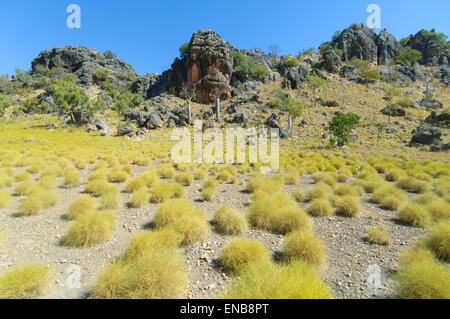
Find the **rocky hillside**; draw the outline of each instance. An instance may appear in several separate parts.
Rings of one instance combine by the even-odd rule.
[[[278,87],[285,89],[285,94],[304,104],[307,115],[317,105],[356,112],[361,99],[353,104],[345,101],[345,92],[341,102],[337,96],[349,87],[358,88],[358,84],[376,93],[374,101],[377,116],[406,118],[410,108],[434,112],[429,118],[442,126],[448,125],[448,109],[447,100],[439,101],[433,93],[447,96],[450,79],[450,46],[444,34],[423,30],[399,41],[385,29],[378,33],[359,22],[340,32],[336,32],[331,41],[321,45],[318,50],[308,50],[296,56],[267,54],[258,49],[240,51],[212,30],[200,30],[194,33],[189,43],[180,47],[180,56],[176,58],[170,69],[160,74],[138,75],[130,65],[118,58],[111,52],[102,53],[89,48],[70,46],[43,51],[33,60],[31,72],[22,72],[8,79],[4,75],[0,82],[0,91],[3,100],[0,110],[6,116],[19,116],[24,113],[48,112],[66,117],[80,124],[89,124],[88,130],[100,129],[105,136],[115,133],[104,124],[100,125],[95,116],[111,108],[139,127],[138,131],[128,124],[117,129],[117,135],[143,135],[149,129],[189,125],[188,101],[193,100],[193,117],[205,120],[208,127],[213,127],[217,104],[222,103],[225,125],[232,124],[245,126],[250,123],[280,128],[282,138],[297,135],[298,127],[304,128],[306,119],[298,119],[290,133],[284,129],[280,119],[287,113],[274,100],[273,91]],[[61,102],[61,97],[70,95],[74,104]],[[371,115],[373,108],[359,113],[359,118]],[[419,128],[416,135],[427,128]],[[421,139],[413,139],[413,145]],[[322,126],[327,124],[319,121]]]

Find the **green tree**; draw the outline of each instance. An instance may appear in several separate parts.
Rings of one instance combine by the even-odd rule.
[[[288,57],[283,61],[285,62],[283,62],[285,66],[290,67],[296,66],[300,64],[300,61],[295,57]]]
[[[114,53],[110,50],[106,50],[104,53],[104,55],[106,58],[107,59],[112,59],[116,58],[116,54]]]
[[[75,119],[73,113],[78,106],[82,111],[86,106],[89,101],[87,96],[84,90],[76,85],[75,81],[75,77],[71,75],[65,75],[62,79],[58,79],[52,82],[50,86],[47,90],[53,97],[54,102],[60,109],[63,114],[64,118],[64,124],[66,124],[66,117],[69,116],[75,124]]]
[[[420,51],[410,48],[412,47],[406,46],[400,52],[394,59],[394,62],[398,64],[413,64],[421,60],[422,60],[422,54]]]
[[[288,132],[292,134],[292,124],[293,120],[302,115],[304,110],[304,104],[300,103],[291,97],[285,91],[280,88],[277,88],[272,91],[273,98],[271,99],[272,103],[278,107],[283,111],[287,113],[288,117]]]
[[[313,95],[313,106],[315,106],[315,100],[316,91],[321,88],[326,86],[328,83],[328,81],[314,74],[310,74],[307,78],[307,87],[312,91]]]
[[[13,104],[13,101],[8,97],[4,95],[0,94],[0,116],[4,116],[3,115],[5,111],[5,110]]]
[[[364,71],[360,74],[363,79],[367,82],[372,82],[376,80],[380,80],[381,78],[380,74],[377,70],[373,70],[369,69]]]
[[[335,141],[338,146],[343,146],[349,142],[349,135],[355,127],[358,122],[358,116],[352,113],[346,113],[346,114],[338,112],[332,119],[329,124],[329,130],[333,135],[336,139]]]
[[[185,43],[181,45],[179,49],[179,53],[180,59],[182,59],[186,57],[189,46],[189,43]]]

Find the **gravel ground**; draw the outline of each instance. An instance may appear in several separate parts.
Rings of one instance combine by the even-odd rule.
[[[83,186],[71,189],[59,188],[61,197],[56,206],[32,217],[15,217],[14,214],[21,198],[16,196],[7,207],[0,210],[0,225],[4,229],[7,239],[6,244],[0,248],[0,274],[19,263],[41,262],[51,267],[54,271],[55,279],[44,298],[82,298],[86,296],[97,275],[110,260],[121,255],[134,234],[148,227],[158,206],[152,203],[138,209],[127,208],[126,204],[130,198],[129,194],[122,193],[123,201],[121,208],[117,210],[117,227],[114,235],[106,243],[90,248],[68,248],[59,243],[72,222],[62,219],[69,205],[83,192]],[[358,218],[329,217],[321,218],[314,218],[314,234],[323,240],[328,258],[327,267],[322,270],[324,278],[331,285],[335,298],[389,298],[392,294],[393,281],[392,276],[397,266],[397,260],[400,250],[413,244],[416,239],[424,234],[423,230],[405,226],[397,222],[395,218],[396,213],[384,210],[369,202],[369,196],[365,195],[362,198],[362,215]],[[190,280],[188,298],[208,298],[217,296],[231,280],[222,270],[218,262],[218,258],[223,247],[233,238],[220,235],[212,231],[203,242],[181,250],[187,261]],[[195,181],[187,190],[187,198],[193,200],[195,206],[205,212],[208,220],[212,219],[216,210],[225,204],[242,211],[246,210],[250,200],[250,195],[244,192],[244,184],[233,185],[227,184],[220,184],[211,202],[200,202],[201,182]],[[280,253],[285,237],[258,230],[250,230],[246,236],[259,241],[267,247],[275,257]],[[366,228],[370,226],[384,224],[391,236],[391,244],[387,246],[371,245],[365,241]],[[375,289],[365,283],[374,264],[381,269],[381,286]],[[298,186],[287,186],[285,191],[290,192],[296,188],[308,189],[313,183],[312,176],[304,176]],[[68,283],[76,274],[73,265],[80,266],[81,284],[80,288],[69,288]],[[142,167],[135,167],[132,176],[138,176],[146,169]],[[89,170],[84,170],[83,175],[86,182]],[[14,185],[6,190],[12,192]],[[307,205],[301,204],[302,208],[306,209]],[[125,184],[118,184],[122,189]]]

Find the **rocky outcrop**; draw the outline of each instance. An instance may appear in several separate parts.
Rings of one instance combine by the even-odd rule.
[[[438,115],[435,111],[432,111],[430,116],[424,120],[426,121],[424,122],[439,126],[446,127],[450,126],[450,113],[448,112],[442,112],[442,113]]]
[[[209,30],[199,30],[193,34],[184,59],[177,59],[172,65],[171,69],[162,74],[166,81],[175,85],[179,90],[182,85],[188,81],[193,83],[197,83],[196,90],[196,97],[198,102],[206,104],[214,103],[217,89],[224,89],[227,91],[221,95],[225,98],[231,97],[231,88],[229,84],[233,68],[233,61],[232,52],[234,49],[231,45],[225,41],[216,32]]]
[[[165,89],[165,83],[164,79],[161,75],[152,73],[138,78],[132,83],[131,88],[131,92],[142,95],[145,99],[150,99],[163,93]]]
[[[301,83],[305,82],[310,71],[308,66],[305,64],[301,64],[303,65],[291,66],[283,66],[280,71],[280,75],[285,78],[284,79],[283,85],[285,88],[294,89],[298,89],[301,85]]]
[[[432,127],[427,129],[421,128],[416,129],[411,140],[410,145],[415,145],[420,144],[424,145],[439,144],[441,140],[442,135],[442,131],[438,128],[436,127]]]
[[[431,32],[423,29],[421,30],[413,36],[411,36],[406,45],[422,53],[422,59],[421,63],[427,65],[437,65],[440,57],[443,52],[442,51],[439,39],[433,29]]]
[[[111,83],[121,86],[126,85],[126,75],[139,76],[127,63],[116,57],[108,57],[104,54],[98,51],[89,48],[77,46],[67,46],[59,48],[59,47],[43,51],[39,54],[37,58],[32,61],[32,71],[34,72],[37,66],[40,65],[49,68],[59,68],[68,73],[72,73],[76,74],[80,85],[85,86],[93,84],[95,76],[98,70],[102,71],[107,73]]]
[[[351,58],[356,57],[363,60],[367,60],[373,62],[377,62],[378,50],[376,43],[378,37],[374,30],[361,23],[354,23],[331,42],[332,46],[337,45],[339,49],[343,50],[343,59],[348,62]]]
[[[424,79],[425,75],[423,71],[418,63],[417,63],[412,66],[408,64],[403,64],[397,67],[395,71],[396,71],[409,80],[415,82],[413,81]]]
[[[341,65],[341,59],[338,55],[334,50],[326,50],[323,55],[323,60],[324,60],[323,64],[325,68],[328,72],[335,73],[339,72]]]
[[[380,33],[376,42],[378,49],[378,64],[380,65],[389,64],[393,61],[394,57],[398,55],[402,48],[401,44],[396,40],[394,36],[389,33],[385,28]]]
[[[361,23],[354,23],[331,42],[331,46],[336,46],[343,51],[343,60],[348,61],[354,57],[376,63],[381,64],[389,64],[400,51],[402,47],[400,43],[385,29],[381,31],[379,35],[372,29]]]

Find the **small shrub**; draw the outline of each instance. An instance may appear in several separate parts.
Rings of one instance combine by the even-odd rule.
[[[353,196],[360,196],[360,192],[358,188],[354,186],[348,185],[340,185],[335,189],[334,194],[340,196],[348,196],[346,195]]]
[[[154,185],[154,186],[152,190],[152,194],[151,201],[157,203],[161,203],[169,199],[180,198],[184,196],[185,190],[183,186],[175,182],[159,182]]]
[[[424,228],[431,224],[431,217],[429,213],[423,205],[412,203],[410,203],[403,208],[402,208],[398,214],[398,218],[403,222],[409,225],[416,227]]]
[[[161,229],[167,227],[172,229],[183,236],[182,245],[189,245],[202,239],[209,231],[209,226],[206,220],[204,213],[201,211],[194,209],[192,203],[188,200],[179,200],[170,200],[160,205],[155,214],[153,221],[157,229]]]
[[[156,248],[176,248],[180,245],[182,240],[182,236],[173,230],[168,228],[163,228],[163,229],[152,231],[144,231],[134,235],[125,253],[125,258],[128,260],[134,260],[139,257],[145,255],[149,250]]]
[[[256,263],[250,264],[227,290],[223,297],[227,299],[328,299],[332,297],[331,290],[329,286],[325,284],[314,266],[304,262],[298,261],[294,261],[288,264],[279,266],[269,262]]]
[[[0,209],[5,208],[7,206],[11,199],[11,197],[9,193],[3,190],[0,190]]]
[[[176,172],[175,171],[171,165],[166,164],[162,164],[157,167],[157,173],[160,178],[166,179],[170,179],[174,177]]]
[[[435,199],[437,200],[427,202],[425,205],[426,210],[429,212],[435,221],[445,220],[449,220],[450,218],[450,204],[445,201],[440,199]]]
[[[312,223],[307,213],[300,209],[294,199],[290,196],[284,193],[276,193],[274,194],[267,194],[267,196],[259,198],[251,203],[247,217],[251,225],[257,228],[268,230],[275,233],[285,234],[294,230],[302,230],[307,231],[311,230]],[[279,204],[283,202],[283,206]]]
[[[270,261],[270,254],[267,248],[257,241],[255,241],[244,239],[238,238],[233,240],[224,247],[221,253],[220,257],[220,261],[225,270],[236,274],[240,272],[247,267],[250,263],[257,263],[266,261]]]
[[[0,277],[0,299],[31,299],[39,297],[43,292],[46,287],[51,283],[51,270],[46,266],[38,264],[27,264],[15,267],[8,271]]]
[[[114,230],[116,221],[116,216],[113,212],[107,211],[94,211],[79,215],[75,221],[68,230],[64,238],[64,243],[69,246],[80,247],[90,247],[101,243],[109,238]]]
[[[188,285],[188,277],[186,265],[181,255],[175,249],[159,248],[154,248],[148,250],[145,254],[128,263],[123,260],[117,260],[110,264],[100,275],[97,279],[92,292],[92,297],[102,299],[167,299],[182,298],[186,296]]]
[[[286,240],[283,247],[283,258],[288,261],[297,260],[301,260],[313,265],[318,266],[323,266],[326,262],[326,256],[324,250],[324,246],[322,242],[311,234],[306,232],[295,231],[287,235]]]
[[[89,195],[82,195],[78,198],[70,205],[66,214],[67,219],[75,219],[80,215],[90,211],[95,211],[97,208],[97,200]]]
[[[137,177],[132,179],[127,183],[125,188],[125,192],[130,193],[137,192],[135,191],[146,189],[147,187],[147,182],[144,177],[140,176],[142,177]]]
[[[216,212],[212,222],[215,226],[217,231],[222,234],[229,235],[240,235],[245,233],[248,229],[247,221],[244,214],[238,211],[232,209],[225,205],[223,206]]]
[[[134,208],[138,208],[143,206],[148,203],[149,203],[150,199],[150,195],[147,191],[146,189],[140,189],[133,193],[129,203],[130,207]]]
[[[13,193],[17,196],[27,196],[38,190],[38,186],[32,181],[31,180],[27,180],[18,184],[15,188]]]
[[[346,217],[356,217],[358,216],[361,209],[361,206],[359,198],[354,196],[342,196],[340,197],[336,197],[335,202],[334,200],[335,212],[338,215]]]
[[[69,170],[71,169],[67,170],[66,171],[64,175],[63,185],[66,187],[70,188],[78,186],[82,181],[82,178],[80,174],[75,170]]]
[[[388,245],[390,242],[390,237],[386,230],[384,226],[379,226],[377,227],[368,227],[367,230],[367,241],[372,244],[383,245]]]
[[[427,259],[423,261],[410,263],[402,267],[397,273],[395,277],[396,282],[395,287],[396,297],[404,299],[450,299],[450,271],[446,266],[435,261]]]
[[[429,233],[425,239],[425,243],[426,247],[430,249],[434,253],[436,257],[446,262],[450,262],[450,221],[443,221],[438,223],[431,228]]]
[[[402,189],[412,192],[419,193],[424,193],[430,190],[431,190],[431,184],[428,182],[410,177],[406,177],[401,179],[397,182],[397,186]]]
[[[117,193],[118,191],[117,187],[115,185],[103,180],[95,180],[88,182],[85,186],[85,192],[91,194],[95,196],[100,196],[109,193]]]
[[[175,181],[185,186],[187,186],[191,185],[194,179],[193,175],[191,173],[187,172],[181,172],[175,175]]]
[[[389,185],[385,185],[377,189],[373,194],[371,200],[375,203],[379,204],[383,208],[391,210],[395,210],[399,208],[403,203],[407,201],[407,197],[402,190],[395,187]]]
[[[203,169],[199,168],[197,168],[194,173],[194,176],[195,180],[203,180],[207,175],[207,171]]]
[[[421,248],[416,248],[414,249],[407,249],[402,252],[399,258],[399,263],[402,267],[403,266],[413,263],[417,263],[425,261],[435,261],[434,255],[433,254],[430,250]]]
[[[104,210],[117,209],[121,204],[121,197],[119,193],[117,192],[110,192],[103,194],[100,198],[100,209]]]
[[[308,213],[313,216],[318,217],[329,216],[333,214],[333,208],[328,200],[324,198],[318,198],[313,200],[312,200],[308,208]]]
[[[43,209],[49,208],[55,205],[59,198],[59,193],[55,191],[52,191],[39,189],[39,190],[29,196],[21,201],[18,208],[17,213],[18,216],[30,216],[38,214]]]
[[[320,182],[310,188],[307,194],[308,200],[313,201],[311,200],[322,198],[327,198],[331,191],[331,189],[327,184]]]
[[[31,180],[32,176],[31,174],[25,171],[18,173],[14,176],[15,181],[17,182],[21,182]]]
[[[301,203],[305,202],[307,199],[307,197],[304,191],[300,189],[297,189],[293,191],[292,195],[296,201],[300,202]]]

